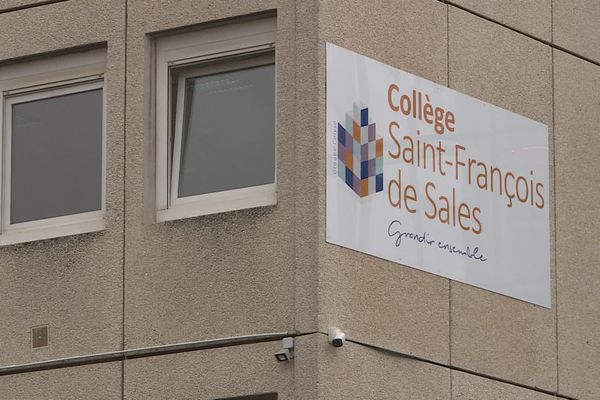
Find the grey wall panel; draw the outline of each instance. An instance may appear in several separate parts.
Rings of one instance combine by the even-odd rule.
[[[600,397],[600,383],[595,377],[600,376],[600,319],[597,314],[600,309],[600,268],[600,246],[597,238],[600,225],[600,176],[598,162],[600,151],[599,131],[600,127],[600,117],[597,111],[600,106],[600,67],[559,51],[554,51],[555,86],[556,160],[556,225],[558,334],[559,388],[561,392],[583,399],[592,399]]]
[[[600,63],[600,29],[598,29],[600,17],[600,2],[593,0],[554,0],[553,5],[553,40],[555,44],[577,54],[591,59],[597,63]]]
[[[50,400],[54,399],[69,400],[79,400],[83,399],[96,400],[121,400],[121,363],[108,363],[106,364],[73,367],[66,369],[62,369],[34,372],[18,375],[0,376],[0,393],[3,400]]]
[[[490,19],[543,40],[551,41],[552,4],[552,0],[530,0],[526,1],[504,0],[483,1],[471,0],[454,0],[453,3]]]
[[[32,55],[46,54],[70,48],[107,42],[106,94],[107,100],[106,137],[107,180],[106,193],[106,230],[96,233],[78,235],[0,248],[0,318],[3,322],[0,328],[0,342],[3,350],[0,354],[0,365],[14,364],[121,349],[122,341],[123,196],[124,37],[125,12],[123,0],[98,1],[84,0],[66,2],[10,13],[0,14],[0,60],[19,59]],[[30,328],[48,324],[49,347],[31,349]]]
[[[162,399],[218,399],[267,393],[278,393],[278,400],[294,399],[292,382],[294,366],[293,362],[277,362],[273,354],[281,348],[280,342],[254,344],[140,359],[125,361],[125,398],[129,400]]]
[[[294,175],[303,163],[294,156],[294,89],[290,84],[295,78],[293,1],[257,1],[215,2],[182,1],[174,8],[172,2],[134,0],[129,2],[127,151],[126,216],[126,339],[129,347],[264,332],[293,330],[294,324],[294,277],[296,265],[294,259]],[[205,22],[264,12],[273,14],[277,13],[278,32],[276,51],[277,86],[277,205],[162,223],[153,223],[154,173],[154,141],[149,100],[152,35],[159,31],[196,24],[200,30]]]

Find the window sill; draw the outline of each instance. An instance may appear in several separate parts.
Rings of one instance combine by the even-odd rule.
[[[259,186],[213,193],[181,199],[168,209],[160,210],[156,211],[156,222],[163,222],[231,211],[259,207],[276,205],[277,201],[276,190],[276,184],[269,184]]]
[[[5,246],[22,243],[31,242],[48,239],[101,231],[106,229],[106,224],[103,218],[98,218],[80,221],[42,227],[33,227],[25,229],[20,229],[8,230],[0,234],[0,246]]]

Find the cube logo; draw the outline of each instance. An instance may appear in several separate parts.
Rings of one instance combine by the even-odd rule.
[[[375,193],[383,191],[383,139],[378,136],[376,130],[376,124],[371,120],[368,109],[355,104],[352,115],[346,113],[345,126],[338,122],[337,126],[338,148],[338,175],[355,194],[362,198]]]

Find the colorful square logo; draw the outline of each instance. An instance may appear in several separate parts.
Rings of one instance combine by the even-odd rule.
[[[377,135],[376,126],[369,116],[369,109],[355,104],[352,114],[347,114],[343,125],[338,122],[337,127],[338,167],[338,175],[355,194],[362,198],[378,192],[383,191],[383,139]]]

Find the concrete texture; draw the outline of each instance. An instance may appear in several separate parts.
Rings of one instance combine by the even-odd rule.
[[[4,400],[53,400],[57,399],[64,400],[114,400],[121,399],[121,374],[122,366],[120,362],[95,365],[83,366],[6,376],[0,376],[0,397]]]
[[[320,347],[322,344],[322,335],[318,333],[301,336],[295,338],[295,344],[294,375],[294,399],[319,399],[319,373]]]
[[[600,142],[598,133],[600,129],[600,97],[600,67],[591,64],[559,51],[554,51],[555,88],[556,166],[557,281],[559,386],[561,393],[570,394],[581,399],[600,399],[600,351],[600,296],[598,288],[600,284],[600,245],[598,239],[598,228],[600,224],[600,179],[599,166]]]
[[[125,399],[132,400],[161,399],[214,399],[277,392],[279,400],[293,399],[293,384],[294,362],[277,362],[273,354],[281,348],[281,342],[276,342],[238,346],[188,353],[184,353],[126,361],[125,366]]]
[[[452,0],[453,3],[495,21],[543,40],[547,41],[551,41],[552,4],[552,0],[493,0],[489,1],[469,0]]]
[[[596,0],[554,0],[553,5],[553,40],[555,44],[583,56],[591,59],[600,63],[600,31],[599,27],[600,15],[600,3]]]
[[[368,399],[549,400],[552,396],[493,380],[497,378],[587,400],[600,399],[600,318],[598,227],[600,223],[599,139],[600,121],[600,67],[555,50],[540,42],[437,0],[376,0],[368,2],[327,0],[128,0],[127,51],[125,55],[125,0],[72,0],[0,14],[0,75],[3,61],[27,59],[79,47],[104,46],[107,50],[108,114],[107,127],[107,230],[101,232],[0,248],[0,366],[101,352],[129,348],[265,332],[296,330],[307,334],[296,339],[296,359],[290,363],[276,363],[273,353],[281,348],[278,341],[125,361],[125,399],[182,398],[210,399],[277,391],[282,399]],[[547,124],[556,134],[556,165],[551,164],[551,180],[556,182],[550,202],[556,214],[556,232],[552,232],[553,308],[549,310],[325,243],[325,45],[328,41]],[[152,103],[152,44],[155,37],[185,30],[208,29],[211,23],[275,14],[278,22],[277,59],[277,147],[278,205],[158,224],[154,222],[154,141]],[[121,399],[121,362],[0,377],[0,399]],[[600,7],[595,0],[553,0],[554,43],[600,61],[596,24]],[[549,0],[452,1],[474,12],[544,40],[549,40]],[[488,375],[489,380],[349,342],[342,348],[332,348],[323,333],[333,324],[343,329],[349,338]],[[31,350],[30,327],[49,324],[50,347]],[[36,1],[0,0],[0,10]],[[125,98],[125,59],[128,67]]]
[[[450,7],[449,12],[449,87],[498,106],[533,119],[552,127],[552,76],[551,51],[549,47],[539,42],[491,22],[484,20],[464,11]]]
[[[450,371],[445,368],[381,352],[348,342],[342,347],[336,348],[328,344],[326,335],[321,335],[320,344],[319,383],[319,399],[327,400],[360,399],[396,400],[400,399],[421,400],[450,400]]]
[[[556,397],[524,388],[460,372],[452,371],[452,399],[456,400],[549,400],[556,399]]]
[[[448,280],[347,249],[325,243],[325,167],[324,152],[320,152],[319,186],[320,236],[320,330],[326,333],[329,326],[339,326],[355,339],[444,362],[449,360],[448,335]],[[319,73],[321,88],[317,113],[321,122],[318,132],[325,132],[325,42],[331,42],[442,84],[447,83],[446,6],[438,2],[383,1],[357,2],[350,7],[344,2],[322,2],[320,10],[321,43]],[[319,135],[319,148],[325,149],[325,135]],[[432,50],[424,52],[424,48]]]
[[[446,84],[447,68],[446,6],[435,1],[389,0],[375,0],[367,2],[352,2],[351,6],[345,1],[321,1],[319,9],[322,63],[325,61],[324,45],[325,41],[344,47],[441,84]],[[325,103],[323,98],[323,116]]]
[[[295,280],[294,239],[295,219],[295,175],[302,162],[294,156],[295,125],[294,2],[256,1],[222,2],[208,1],[183,1],[173,8],[171,2],[133,0],[129,4],[127,113],[126,242],[126,340],[128,347],[134,347],[254,333],[287,331],[294,329]],[[274,16],[276,9],[279,29],[276,54],[278,107],[277,112],[277,205],[157,224],[148,221],[154,210],[151,201],[154,195],[153,132],[147,128],[153,123],[148,101],[151,82],[149,74],[151,41],[147,35],[173,28],[254,13],[269,12]]]
[[[555,310],[547,309],[462,284],[453,282],[451,300],[452,307],[451,326],[451,348],[453,365],[508,380],[541,388],[552,391],[556,391],[556,353]]]
[[[7,10],[11,10],[31,6],[29,7],[35,6],[44,5],[48,3],[58,2],[61,0],[0,0],[0,12]]]
[[[296,96],[295,100],[296,114],[296,121],[303,121],[295,124],[294,156],[296,160],[303,160],[309,165],[318,165],[324,152],[314,151],[318,139],[323,117],[315,118],[315,115],[320,115],[320,103],[314,100],[322,98],[323,94],[322,80],[324,72],[320,70],[315,73],[315,65],[319,65],[322,59],[319,37],[319,0],[296,1],[295,29],[296,75]],[[296,318],[295,316],[296,329],[301,332],[313,332],[318,330],[319,311],[319,249],[321,245],[319,229],[323,216],[316,212],[321,201],[320,174],[316,171],[307,172],[304,168],[295,168],[295,237],[296,292],[295,296]]]
[[[124,36],[124,3],[120,0],[80,0],[54,4],[22,11],[0,14],[1,37],[0,60],[15,59],[50,53],[70,48],[107,42],[107,96],[106,155],[107,165],[106,210],[106,228],[103,232],[52,239],[0,248],[0,321],[1,365],[29,362],[120,349],[122,341],[123,194]],[[49,347],[31,349],[30,327],[49,325]]]
[[[517,382],[556,391],[556,328],[555,309],[546,309],[452,281],[451,300],[451,344],[452,364],[465,368]],[[552,132],[552,69],[550,49],[539,42],[455,8],[450,8],[450,87],[483,100],[539,121],[549,126]]]

